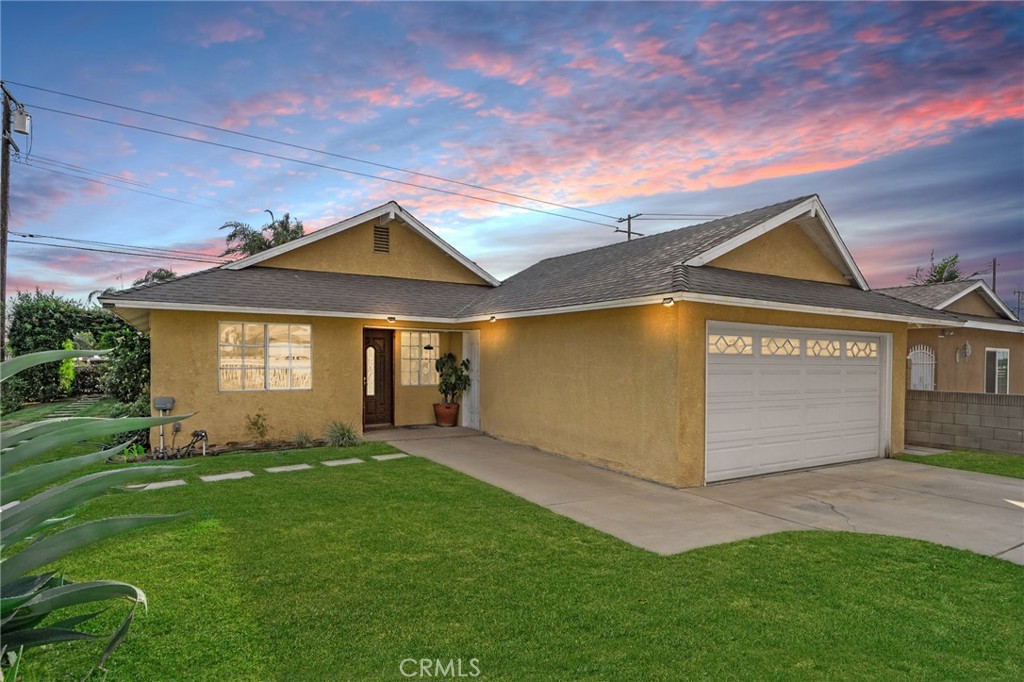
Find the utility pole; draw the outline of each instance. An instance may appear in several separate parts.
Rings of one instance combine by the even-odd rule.
[[[10,148],[13,143],[11,136],[11,99],[6,88],[1,85],[3,98],[2,148],[0,152],[0,251],[0,316],[0,360],[6,359],[6,301],[8,230],[10,154]]]
[[[16,132],[27,135],[29,131],[29,118],[23,107],[10,93],[2,81],[0,81],[3,103],[2,140],[0,144],[0,360],[5,359],[6,347],[6,305],[7,301],[6,294],[7,270],[8,230],[10,191],[10,152],[12,146],[19,155],[20,150],[12,138],[12,103],[16,108],[19,115],[19,120]]]
[[[992,290],[997,293],[996,285],[997,279],[996,281],[997,265],[997,259],[993,257],[992,262]]]
[[[631,224],[633,219],[638,218],[643,214],[639,213],[630,215],[628,213],[626,217],[617,219],[617,223],[626,223],[626,230],[616,228],[615,233],[623,233],[627,234],[627,241],[631,241],[632,237],[635,236],[641,237],[645,235],[633,231]]]
[[[1024,297],[1024,291],[1016,290],[1012,293],[1016,296],[1016,315],[1019,321],[1020,317],[1022,308],[1022,297]]]

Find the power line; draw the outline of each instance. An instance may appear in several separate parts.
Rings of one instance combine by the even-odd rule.
[[[127,251],[60,244],[49,244],[38,242],[19,240],[10,240],[10,243],[56,248],[60,248],[84,251],[106,253],[111,253],[142,258],[151,258],[155,259],[160,258],[171,260],[177,260],[201,263],[215,263],[220,264],[224,261],[217,261],[206,259],[192,258],[183,256],[138,253]]]
[[[545,200],[517,193],[493,188],[426,173],[314,148],[212,125],[91,98],[18,82],[6,81],[14,85],[48,93],[154,117],[260,141],[324,155],[426,178],[525,200],[614,220],[616,216]]]
[[[105,172],[87,168],[74,164],[47,157],[37,155],[29,159],[27,154],[25,160],[66,169],[108,178],[115,181],[147,188],[152,187],[147,183]]]
[[[26,161],[16,161],[16,163],[39,170],[94,183],[117,189],[134,192],[179,203],[195,206],[203,206],[194,202],[132,188],[108,183],[98,179],[85,177],[53,168],[38,166]]]
[[[199,252],[175,249],[138,245],[115,243],[77,238],[11,231],[11,233],[20,237],[26,238],[55,240],[94,245],[134,249],[167,253],[180,254],[197,257],[210,258],[215,258]],[[218,262],[229,262],[223,259]]]
[[[27,105],[39,110],[155,134],[182,140],[285,161],[353,175],[370,179],[384,181],[400,185],[471,199],[496,205],[569,219],[613,229],[615,226],[595,221],[536,208],[518,205],[454,191],[366,173],[319,163],[212,141],[197,139],[182,135],[135,125],[37,105]]]

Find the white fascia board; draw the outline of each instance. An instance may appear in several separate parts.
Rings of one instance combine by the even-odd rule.
[[[958,327],[963,326],[963,322],[954,320],[947,321],[894,314],[878,313],[848,309],[805,305],[801,304],[785,303],[689,292],[682,292],[671,295],[676,299],[696,302],[792,312],[902,322],[910,324],[926,324],[930,326],[948,327]]]
[[[279,315],[293,316],[366,319],[387,321],[389,316],[401,321],[410,321],[455,324],[464,321],[460,319],[402,315],[397,313],[375,313],[294,309],[230,306],[202,304],[192,304],[137,301],[114,302],[110,304],[115,310],[126,309],[167,310],[197,312],[216,312],[232,314]]]
[[[441,238],[420,221],[403,209],[394,200],[385,204],[316,231],[302,237],[251,256],[246,257],[221,266],[224,270],[240,270],[307,245],[385,215],[400,216],[411,228],[482,279],[496,287],[500,282]]]
[[[788,222],[806,214],[810,214],[821,222],[852,277],[861,289],[867,291],[869,287],[864,277],[838,232],[819,198],[815,195],[795,206],[749,229],[727,241],[700,254],[684,262],[687,266],[702,266],[727,253]]]
[[[992,289],[982,280],[976,280],[974,284],[934,307],[939,310],[943,310],[948,306],[975,291],[979,291],[987,301],[1005,315],[1009,319],[1013,321],[1019,321],[1012,311],[1003,303]]]
[[[679,294],[667,293],[661,294],[576,305],[506,312],[490,313],[463,318],[459,318],[458,322],[476,322],[489,320],[492,316],[498,319],[507,319],[573,313],[656,304],[662,304],[666,298],[672,298],[676,301],[682,300]]]
[[[248,314],[371,319],[387,320],[390,315],[404,321],[456,324],[488,321],[492,316],[498,319],[509,319],[562,314],[657,304],[661,305],[667,297],[678,301],[687,301],[790,312],[891,321],[939,327],[961,327],[965,324],[960,321],[947,321],[884,313],[874,313],[856,310],[767,301],[689,292],[668,292],[660,294],[568,306],[516,311],[489,313],[474,316],[447,318],[390,314],[294,309],[284,309],[137,301],[126,301],[113,304],[115,308],[131,308]]]
[[[981,322],[983,321],[967,320],[964,326],[968,328],[972,328],[1016,334],[1024,334],[1024,325],[1020,326],[1014,326],[1003,324]]]

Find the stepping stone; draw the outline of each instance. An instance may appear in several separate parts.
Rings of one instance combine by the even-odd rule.
[[[378,461],[384,461],[391,460],[408,457],[408,455],[403,453],[396,454],[390,454],[373,456],[372,458]]]
[[[143,488],[143,490],[154,490],[179,486],[186,485],[186,481],[181,479],[177,479],[173,480],[163,481],[146,484]]]
[[[15,500],[1,506],[0,507],[0,512],[4,511],[13,507],[19,504],[21,500]]]
[[[245,478],[255,476],[251,471],[238,471],[228,473],[204,476],[200,476],[201,481],[212,482],[226,480],[232,480]]]
[[[357,458],[348,458],[350,459],[331,460],[321,461],[320,463],[325,466],[332,467],[352,464],[363,463],[364,460]]]
[[[299,464],[265,468],[265,471],[269,473],[276,473],[294,471],[303,470],[313,468],[308,464],[303,463]]]

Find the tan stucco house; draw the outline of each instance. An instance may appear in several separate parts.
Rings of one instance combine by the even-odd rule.
[[[738,477],[887,455],[903,448],[908,336],[913,330],[963,329],[966,323],[956,314],[871,291],[816,194],[681,229],[544,260],[500,283],[393,201],[262,253],[217,268],[104,296],[101,302],[152,337],[152,395],[175,397],[175,413],[196,413],[190,424],[207,430],[215,443],[246,439],[245,417],[263,408],[274,437],[289,438],[300,430],[319,434],[332,419],[368,428],[432,423],[437,396],[433,359],[448,349],[472,362],[473,387],[463,398],[462,423],[503,439],[529,444],[673,486],[691,486]]]
[[[1003,394],[1024,394],[1024,326],[986,283],[980,279],[954,282],[909,286],[877,290],[887,295],[951,314],[962,323],[959,327],[927,327],[910,329],[908,333],[908,389]]]

